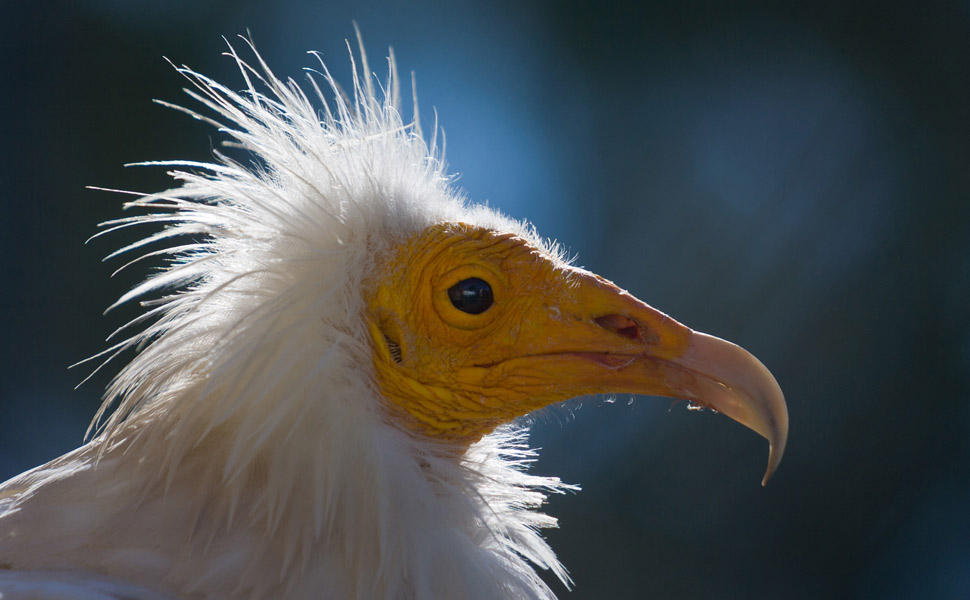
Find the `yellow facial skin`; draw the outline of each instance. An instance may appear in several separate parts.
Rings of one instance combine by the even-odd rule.
[[[743,349],[717,338],[696,333],[605,280],[582,269],[560,265],[517,235],[457,223],[434,226],[412,238],[383,262],[379,278],[368,283],[367,311],[378,381],[392,416],[413,432],[461,446],[470,445],[500,425],[544,406],[577,396],[600,393],[629,393],[686,398],[724,413],[766,437],[772,445],[766,481],[781,458],[787,435],[787,411],[780,388],[765,367]],[[448,289],[472,277],[488,282],[494,301],[481,314],[470,314],[453,305]]]

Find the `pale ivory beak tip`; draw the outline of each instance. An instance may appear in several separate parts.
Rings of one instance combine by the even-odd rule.
[[[727,341],[695,331],[691,335],[688,351],[676,361],[699,376],[698,388],[705,403],[756,432],[768,440],[770,447],[767,468],[762,481],[763,486],[773,476],[783,456],[788,436],[788,412],[783,393],[775,378],[759,360],[741,347]]]

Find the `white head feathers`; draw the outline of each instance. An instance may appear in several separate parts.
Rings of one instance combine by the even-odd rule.
[[[336,95],[329,102],[311,77],[311,97],[292,80],[279,81],[255,52],[256,69],[230,49],[246,85],[240,94],[185,67],[179,69],[195,87],[187,92],[215,114],[182,111],[218,127],[230,145],[250,152],[254,161],[249,167],[217,153],[217,163],[164,162],[181,187],[136,199],[127,205],[150,213],[111,222],[109,231],[138,224],[162,224],[165,229],[115,254],[147,249],[145,256],[169,255],[172,265],[119,299],[147,298],[148,313],[131,324],[148,327],[105,352],[112,356],[131,346],[144,347],[111,383],[99,420],[118,404],[95,439],[70,457],[79,462],[101,460],[94,473],[137,455],[153,464],[134,474],[113,507],[132,512],[126,527],[132,544],[154,528],[162,528],[145,562],[125,555],[95,556],[86,541],[104,522],[95,522],[59,551],[102,564],[117,564],[109,573],[144,583],[160,568],[171,591],[213,597],[309,597],[408,598],[552,598],[527,561],[569,578],[536,530],[556,521],[535,511],[548,493],[568,489],[558,479],[530,476],[523,471],[531,457],[522,428],[504,428],[473,446],[459,463],[439,456],[432,447],[385,423],[370,371],[368,339],[362,320],[361,281],[376,269],[374,262],[391,245],[439,221],[461,221],[519,232],[551,255],[557,254],[528,228],[482,206],[469,207],[451,186],[435,146],[423,138],[417,116],[406,124],[399,113],[399,83],[392,54],[385,83],[378,94],[361,47],[362,73],[355,67],[352,95],[344,96],[322,62],[320,75]],[[164,514],[174,501],[187,504],[182,522]]]

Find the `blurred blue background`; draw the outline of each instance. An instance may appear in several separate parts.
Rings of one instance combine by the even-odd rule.
[[[84,186],[156,191],[169,184],[162,170],[121,167],[135,161],[177,158],[208,160],[219,141],[215,131],[151,102],[152,97],[184,104],[183,82],[162,56],[240,88],[222,38],[249,31],[277,75],[299,78],[318,49],[341,81],[350,79],[344,41],[360,23],[374,70],[382,72],[384,48],[393,45],[403,72],[415,70],[427,128],[435,106],[447,136],[447,159],[469,196],[534,222],[543,234],[561,240],[585,265],[691,326],[746,346],[775,372],[790,402],[791,434],[787,456],[767,489],[758,485],[768,450],[762,439],[724,418],[658,399],[573,402],[538,416],[532,442],[544,449],[536,469],[584,486],[583,493],[553,499],[549,509],[562,523],[547,535],[577,582],[572,593],[553,583],[564,598],[969,598],[970,594],[970,318],[970,5],[966,1],[914,3],[876,1],[623,3],[547,2],[315,2],[79,0],[5,4],[0,32],[1,303],[0,481],[78,445],[110,374],[99,374],[75,392],[89,368],[65,367],[104,348],[103,338],[126,319],[124,314],[99,315],[145,271],[108,278],[119,264],[100,262],[125,236],[84,242],[102,221],[119,216],[122,198]]]

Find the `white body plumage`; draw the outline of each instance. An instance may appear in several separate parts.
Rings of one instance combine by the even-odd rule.
[[[215,113],[214,121],[231,142],[253,153],[260,165],[247,167],[221,156],[216,164],[167,163],[181,187],[133,200],[129,206],[150,212],[112,223],[116,227],[157,223],[166,227],[125,251],[142,250],[174,257],[172,264],[121,299],[149,298],[146,328],[108,351],[145,346],[111,383],[104,406],[119,405],[92,441],[75,451],[0,486],[0,594],[7,598],[450,598],[552,598],[530,563],[569,578],[536,530],[556,523],[536,510],[547,494],[567,488],[558,479],[532,476],[523,470],[530,457],[523,428],[505,427],[474,445],[460,460],[438,454],[435,447],[388,424],[374,382],[362,314],[361,280],[380,271],[374,259],[390,246],[437,222],[457,220],[516,231],[558,259],[528,228],[482,207],[469,207],[451,186],[433,144],[426,143],[416,119],[406,124],[399,115],[398,81],[392,56],[384,93],[376,93],[364,60],[350,99],[342,95],[324,67],[323,77],[337,94],[329,105],[315,85],[314,102],[293,82],[279,82],[257,56],[258,69],[250,68],[233,52],[247,86],[240,94],[188,69],[180,69],[196,88],[190,93]]]

